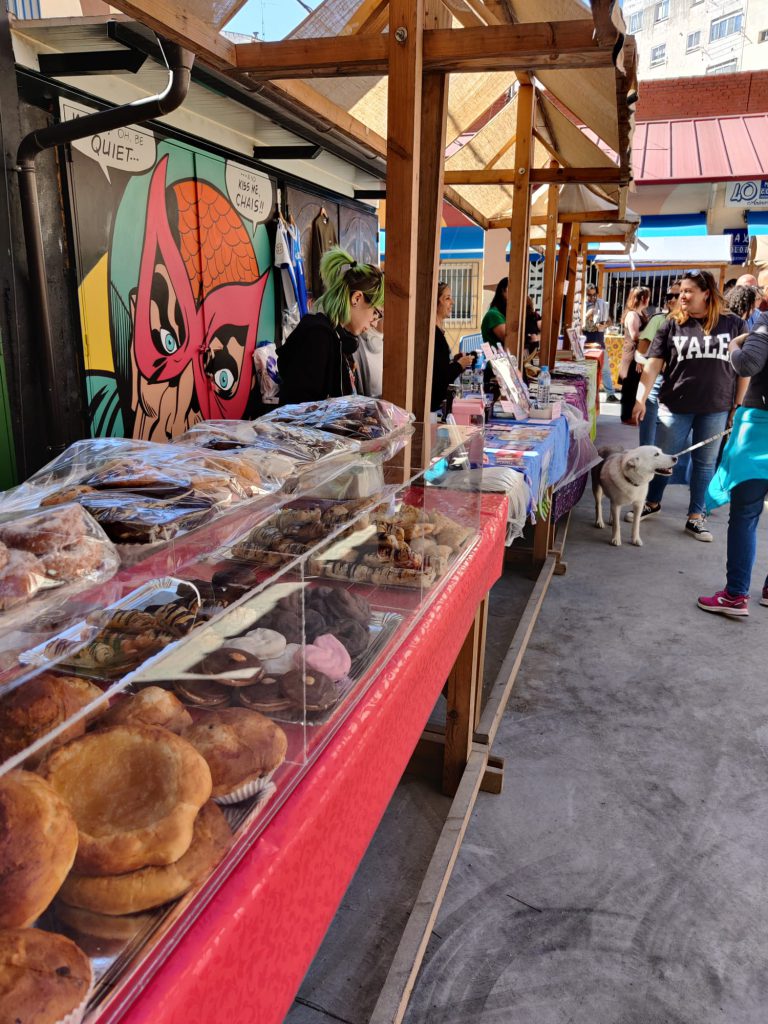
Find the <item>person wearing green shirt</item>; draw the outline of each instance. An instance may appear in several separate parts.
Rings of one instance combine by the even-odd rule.
[[[506,327],[507,293],[508,287],[508,278],[503,278],[498,284],[489,308],[482,319],[481,328],[483,340],[494,347],[504,344]]]
[[[676,308],[680,291],[680,283],[676,281],[671,283],[665,297],[665,306],[663,311],[653,316],[640,333],[636,356],[637,360],[642,366],[646,362],[644,357],[660,328]],[[659,400],[658,394],[662,379],[660,374],[646,399],[646,414],[639,427],[639,445],[655,445],[656,426]]]

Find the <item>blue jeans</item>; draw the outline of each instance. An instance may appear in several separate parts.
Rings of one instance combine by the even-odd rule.
[[[730,512],[727,539],[727,579],[726,588],[732,596],[748,595],[750,588],[751,576],[756,556],[758,523],[768,491],[768,480],[758,479],[743,482],[732,489],[730,497]],[[768,577],[764,585],[768,587]]]
[[[602,372],[602,381],[605,392],[609,395],[616,395],[611,373],[611,367],[609,354],[607,348],[604,351],[604,358]]]
[[[728,411],[709,413],[674,413],[664,406],[659,405],[656,438],[657,445],[667,454],[676,454],[687,446],[688,433],[692,432],[692,443],[697,443],[724,430],[727,424]],[[692,452],[692,468],[688,514],[704,514],[707,488],[714,474],[720,443],[719,439]],[[660,503],[669,478],[655,476],[649,488],[647,502]]]
[[[660,373],[647,396],[645,418],[640,422],[639,429],[639,445],[652,445],[656,444],[656,432],[659,402],[659,392],[663,379]]]

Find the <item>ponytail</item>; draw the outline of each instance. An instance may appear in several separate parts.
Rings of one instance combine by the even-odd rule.
[[[345,251],[339,247],[333,247],[322,256],[320,263],[320,273],[324,288],[323,294],[315,300],[314,309],[325,314],[335,326],[347,324],[351,317],[351,295],[357,291],[361,291],[369,305],[379,306],[383,305],[384,293],[384,276],[379,268],[369,264],[359,264]]]

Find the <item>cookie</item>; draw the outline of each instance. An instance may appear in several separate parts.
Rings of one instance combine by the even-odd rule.
[[[334,626],[334,635],[347,650],[351,658],[355,658],[362,654],[367,648],[370,640],[368,629],[355,619],[349,619]]]
[[[291,701],[281,691],[280,683],[277,678],[270,676],[265,676],[257,683],[252,686],[239,688],[237,692],[237,699],[242,706],[263,713],[268,714],[287,709],[291,705]]]
[[[227,706],[230,702],[232,694],[231,688],[217,683],[206,681],[179,681],[174,686],[174,691],[180,699],[190,705],[207,709],[212,709]]]
[[[305,709],[309,713],[315,713],[325,711],[335,706],[339,699],[338,688],[330,678],[322,673],[309,670],[304,674],[301,669],[296,668],[281,678],[280,683],[282,692],[291,702],[296,707]]]
[[[225,686],[238,687],[251,685],[264,675],[264,670],[259,659],[254,654],[233,646],[222,647],[208,655],[192,669],[192,672],[214,677],[212,681]],[[249,670],[247,675],[240,675],[245,670]],[[230,674],[237,672],[236,676]]]
[[[306,645],[302,650],[296,652],[295,659],[298,666],[302,658],[308,672],[312,671],[328,677],[335,682],[347,675],[351,667],[351,658],[343,644],[332,635],[325,634],[318,637],[314,643]]]

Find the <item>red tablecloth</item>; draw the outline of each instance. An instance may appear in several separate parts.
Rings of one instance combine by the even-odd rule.
[[[480,601],[501,573],[507,512],[505,497],[482,494],[481,536],[360,702],[299,785],[169,957],[121,1018],[130,1024],[275,1024],[282,1021],[400,778],[459,651]]]

